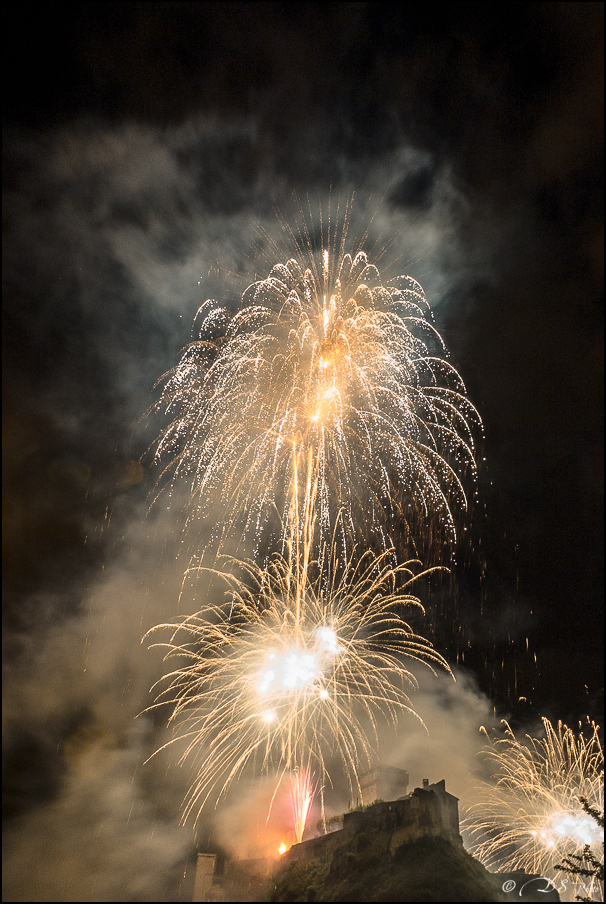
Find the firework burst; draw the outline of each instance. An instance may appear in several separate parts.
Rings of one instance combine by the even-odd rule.
[[[251,538],[256,559],[260,549],[300,537],[312,511],[315,519],[314,550],[320,560],[338,528],[341,549],[346,558],[362,535],[381,550],[395,546],[394,531],[401,531],[409,544],[424,531],[428,543],[443,547],[455,538],[455,512],[467,508],[463,474],[474,469],[474,439],[482,425],[456,370],[448,363],[443,342],[435,327],[423,289],[413,278],[402,276],[385,285],[364,252],[344,253],[344,237],[316,258],[309,252],[306,268],[294,258],[273,267],[268,277],[247,287],[235,312],[210,300],[201,306],[194,324],[195,340],[184,351],[177,367],[167,375],[155,410],[172,419],[155,445],[155,461],[164,465],[159,480],[161,491],[179,484],[189,488],[188,527],[201,523],[208,510],[217,518],[208,546],[219,552],[227,539]]]
[[[413,661],[449,668],[443,658],[402,619],[403,608],[422,606],[407,588],[422,575],[416,561],[392,566],[388,551],[377,557],[367,554],[333,581],[326,591],[319,577],[314,581],[291,568],[291,563],[277,555],[263,570],[253,562],[231,562],[231,571],[220,574],[229,587],[226,601],[172,624],[158,625],[152,632],[170,632],[170,640],[154,644],[166,648],[168,659],[179,659],[178,667],[159,682],[156,706],[170,704],[177,738],[187,741],[183,759],[194,758],[196,775],[184,807],[184,817],[199,812],[215,787],[220,796],[247,767],[256,772],[276,772],[280,777],[304,763],[316,763],[321,783],[330,780],[326,763],[335,755],[342,763],[351,785],[359,794],[358,771],[360,764],[369,765],[378,740],[378,725],[384,721],[395,723],[399,712],[413,712],[406,690],[417,685],[405,662]]]
[[[527,737],[520,742],[506,722],[505,738],[494,741],[483,749],[483,754],[495,767],[494,781],[478,785],[478,800],[467,812],[463,825],[472,842],[471,852],[489,869],[521,869],[556,880],[562,876],[556,867],[564,856],[581,853],[585,845],[590,845],[596,854],[604,836],[595,822],[583,809],[579,798],[584,797],[593,808],[603,811],[603,749],[596,723],[588,723],[588,732],[576,732],[559,722],[556,728],[544,717],[544,738]]]

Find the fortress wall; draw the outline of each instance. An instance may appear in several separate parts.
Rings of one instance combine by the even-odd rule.
[[[339,830],[294,845],[282,856],[289,861],[295,861],[305,859],[313,859],[330,860],[336,850],[346,843],[349,837],[343,830]]]
[[[345,814],[343,829],[293,846],[284,856],[289,860],[314,859],[330,860],[335,852],[358,832],[371,831],[381,831],[391,835],[389,849],[392,854],[402,845],[424,838],[445,837],[458,844],[463,844],[459,833],[458,800],[443,789],[443,782],[429,789],[416,789],[411,796],[397,800],[377,803],[364,810]]]

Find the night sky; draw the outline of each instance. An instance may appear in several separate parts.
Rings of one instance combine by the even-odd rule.
[[[154,435],[141,419],[154,399],[153,384],[177,361],[199,304],[210,295],[233,299],[274,263],[267,245],[284,241],[278,217],[294,222],[301,203],[314,211],[354,195],[351,237],[361,236],[368,221],[388,276],[406,272],[423,284],[453,362],[484,422],[478,497],[451,579],[427,601],[435,645],[462,670],[460,681],[481,711],[526,727],[543,716],[573,724],[586,714],[601,721],[603,674],[603,4],[163,3],[40,5],[24,3],[4,15],[3,555],[5,900],[176,900],[189,892],[181,879],[190,857],[191,831],[177,826],[184,779],[175,762],[141,767],[164,729],[162,719],[135,720],[159,671],[159,658],[139,642],[151,624],[178,615],[177,512],[147,511],[154,479],[145,452]]]

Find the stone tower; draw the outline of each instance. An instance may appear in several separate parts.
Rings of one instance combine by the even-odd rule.
[[[405,770],[395,767],[378,765],[360,777],[360,785],[362,794],[361,805],[367,806],[378,800],[391,801],[407,795],[409,776]]]

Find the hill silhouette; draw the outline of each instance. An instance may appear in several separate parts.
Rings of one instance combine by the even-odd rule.
[[[348,843],[336,850],[328,860],[315,857],[284,862],[270,879],[267,900],[274,902],[327,902],[331,901],[354,902],[388,901],[393,902],[503,902],[512,897],[501,890],[501,879],[494,876],[461,847],[444,838],[427,838],[403,845],[391,855],[389,833],[373,830],[364,830],[355,834]]]

